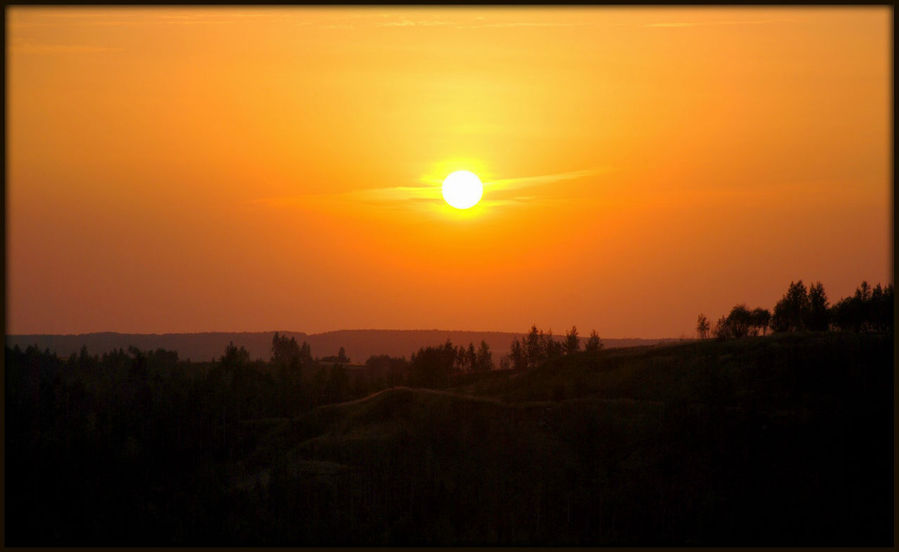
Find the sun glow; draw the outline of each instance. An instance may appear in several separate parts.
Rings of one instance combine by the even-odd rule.
[[[481,181],[478,176],[471,172],[466,170],[460,170],[454,172],[447,176],[443,183],[442,190],[443,197],[448,204],[458,209],[467,209],[472,207],[479,202],[483,194],[483,186]]]

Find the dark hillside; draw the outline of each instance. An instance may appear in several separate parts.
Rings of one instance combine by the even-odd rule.
[[[892,467],[892,339],[877,335],[810,334],[758,338],[739,342],[708,342],[607,352],[596,360],[584,355],[562,358],[527,373],[493,374],[482,381],[449,391],[397,388],[354,402],[320,408],[290,425],[261,455],[276,459],[269,467],[302,493],[324,482],[295,468],[302,463],[327,462],[346,469],[327,478],[329,502],[316,502],[307,518],[311,534],[328,535],[326,542],[350,543],[477,544],[734,544],[763,545],[887,544],[891,541]],[[367,524],[353,526],[360,511]]]
[[[396,386],[353,401],[284,411],[263,396],[278,396],[279,381],[247,364],[229,365],[224,359],[206,371],[182,370],[165,355],[117,357],[121,370],[85,357],[65,362],[33,351],[7,351],[7,469],[16,476],[7,480],[7,542],[36,544],[325,545],[529,545],[892,546],[893,508],[893,336],[837,333],[798,334],[576,353],[547,361],[533,369],[463,374],[441,390]]]
[[[273,516],[289,502],[312,494],[317,497],[302,514],[300,527],[290,517],[275,532],[298,537],[316,535],[324,542],[342,544],[453,544],[555,542],[553,528],[560,524],[562,515],[550,502],[562,500],[579,468],[578,459],[565,443],[544,424],[547,404],[506,405],[492,399],[461,396],[448,392],[423,389],[393,388],[359,401],[321,408],[276,430],[248,461],[257,469],[250,481],[268,482],[269,493],[276,488],[288,489],[286,498],[278,493],[258,495],[257,510],[262,517]],[[335,468],[325,477],[313,471],[323,465]],[[251,542],[266,535],[246,535]],[[242,474],[236,481],[245,482],[248,474]],[[260,462],[260,458],[272,459],[271,463]]]
[[[806,406],[807,401],[846,400],[849,391],[855,399],[879,395],[888,399],[892,396],[891,370],[872,371],[871,367],[892,358],[893,342],[891,336],[841,333],[783,334],[729,341],[708,341],[605,351],[601,358],[592,358],[585,353],[553,359],[537,369],[506,380],[489,380],[459,390],[469,393],[496,396],[508,401],[529,400],[553,400],[584,397],[627,398],[650,400],[703,402],[736,405],[778,406],[788,408]]]

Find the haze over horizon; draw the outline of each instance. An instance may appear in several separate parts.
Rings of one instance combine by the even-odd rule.
[[[822,281],[831,301],[850,295],[861,281],[892,283],[891,133],[892,129],[891,10],[887,7],[450,8],[32,7],[16,6],[7,13],[7,334],[166,333],[296,330],[311,334],[346,329],[450,329],[525,333],[532,323],[560,335],[571,326],[609,338],[674,338],[693,335],[698,312],[715,319],[737,303],[772,308],[792,280]],[[443,178],[464,168],[483,180],[483,199],[469,210],[453,209],[440,197]]]
[[[317,332],[311,332],[302,330],[290,329],[232,330],[205,330],[189,332],[122,332],[114,330],[103,330],[87,332],[52,333],[40,332],[16,333],[7,332],[7,335],[61,335],[65,336],[99,334],[150,335],[158,335],[175,334],[184,335],[213,333],[217,334],[248,333],[254,334],[275,332],[296,334],[315,335],[344,332],[454,332],[477,333],[493,333],[525,335],[530,328],[529,326],[523,330],[517,331],[472,329],[460,328],[342,328]],[[604,339],[673,339],[680,336],[658,336],[646,338],[642,336],[628,336],[610,335],[608,336],[600,336]],[[556,329],[548,328],[544,330],[552,330],[556,337],[561,337],[570,327]],[[579,335],[585,337],[583,329],[578,329]]]

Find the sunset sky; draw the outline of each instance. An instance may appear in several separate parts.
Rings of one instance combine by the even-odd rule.
[[[308,332],[368,328],[526,331],[532,323],[561,335],[570,325],[608,337],[692,337],[698,312],[716,319],[737,303],[772,308],[792,280],[822,281],[832,301],[850,294],[861,281],[892,282],[892,33],[890,8],[310,8],[71,8],[13,7],[7,14],[7,223],[7,333],[162,332],[291,330]],[[483,201],[468,211],[453,209],[441,199],[441,180],[458,168],[475,172],[484,183]]]

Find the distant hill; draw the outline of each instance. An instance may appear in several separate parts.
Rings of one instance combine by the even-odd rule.
[[[180,358],[196,361],[207,361],[221,356],[229,342],[245,347],[253,359],[269,360],[273,331],[265,332],[223,332],[148,334],[132,334],[109,332],[67,335],[24,334],[6,336],[6,344],[11,347],[18,345],[22,348],[33,345],[56,352],[60,356],[67,356],[78,351],[85,345],[91,354],[101,354],[118,348],[127,349],[130,345],[142,350],[162,348],[177,351]],[[371,355],[409,356],[423,346],[443,344],[449,338],[455,345],[479,344],[482,340],[487,342],[494,354],[495,361],[507,353],[514,338],[525,336],[519,333],[440,330],[341,330],[314,334],[287,331],[278,333],[309,343],[313,355],[317,357],[336,355],[341,345],[354,363],[364,363]],[[634,347],[676,341],[672,339],[615,338],[602,340],[606,348]]]

